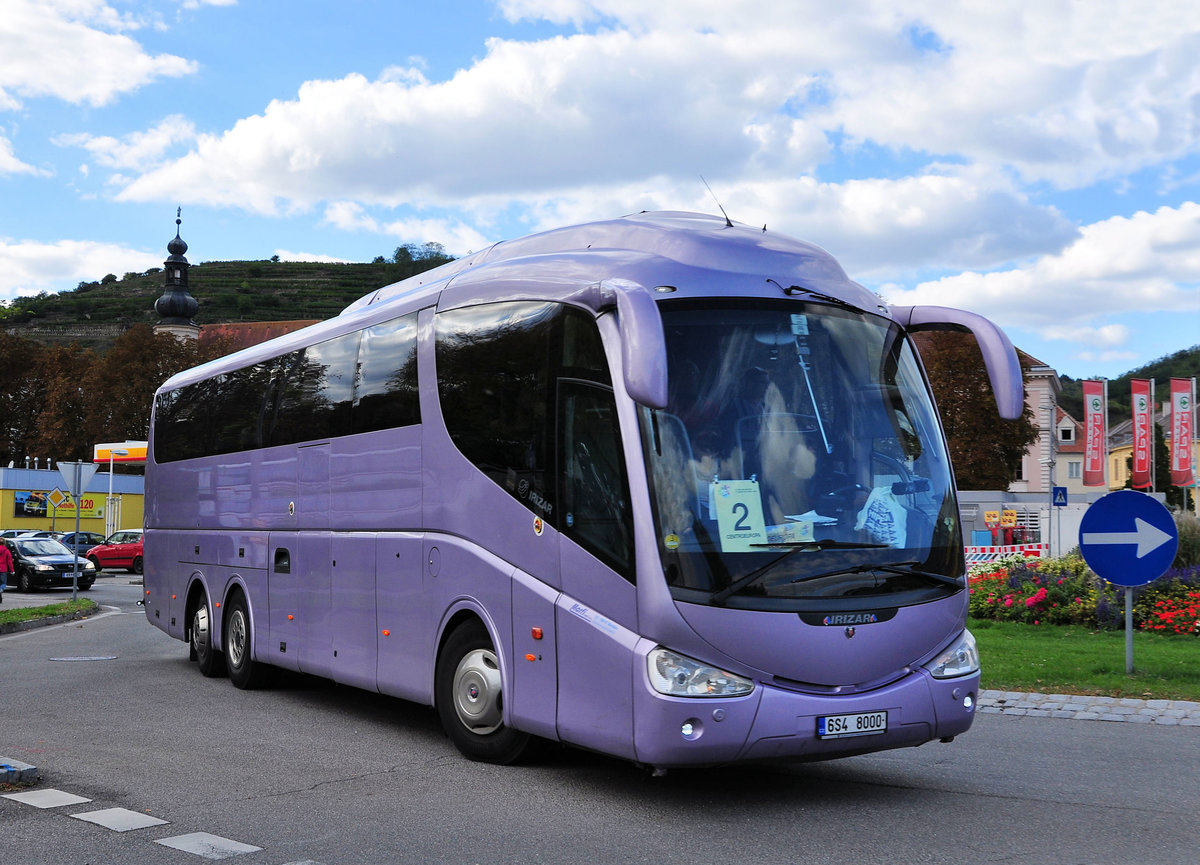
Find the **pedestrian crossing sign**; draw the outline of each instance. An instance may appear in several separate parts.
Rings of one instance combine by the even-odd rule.
[[[1067,487],[1055,486],[1052,490],[1052,501],[1054,506],[1063,507],[1067,505]]]

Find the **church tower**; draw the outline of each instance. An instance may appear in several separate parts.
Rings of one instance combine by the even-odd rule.
[[[167,245],[169,255],[164,264],[165,281],[163,294],[156,300],[154,307],[161,320],[154,327],[154,333],[170,333],[180,339],[198,339],[199,329],[193,319],[200,305],[188,290],[188,274],[189,264],[184,256],[189,246],[180,238],[181,208],[177,208],[177,234]]]

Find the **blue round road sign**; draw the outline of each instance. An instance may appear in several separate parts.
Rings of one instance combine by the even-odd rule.
[[[1174,560],[1178,543],[1177,530],[1169,511],[1152,496],[1130,490],[1122,490],[1105,495],[1090,506],[1082,518],[1079,533],[1080,551],[1088,565],[1102,578],[1113,584],[1129,587],[1145,585],[1162,576]]]

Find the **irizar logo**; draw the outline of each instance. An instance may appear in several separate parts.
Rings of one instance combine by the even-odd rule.
[[[849,614],[836,614],[827,616],[822,620],[822,624],[828,626],[850,626],[874,623],[879,621],[878,616],[874,613],[851,613]]]

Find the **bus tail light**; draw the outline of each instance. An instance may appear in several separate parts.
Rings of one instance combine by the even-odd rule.
[[[664,695],[686,697],[732,697],[743,696],[752,692],[755,686],[752,681],[658,646],[648,654],[648,675],[653,688]]]

